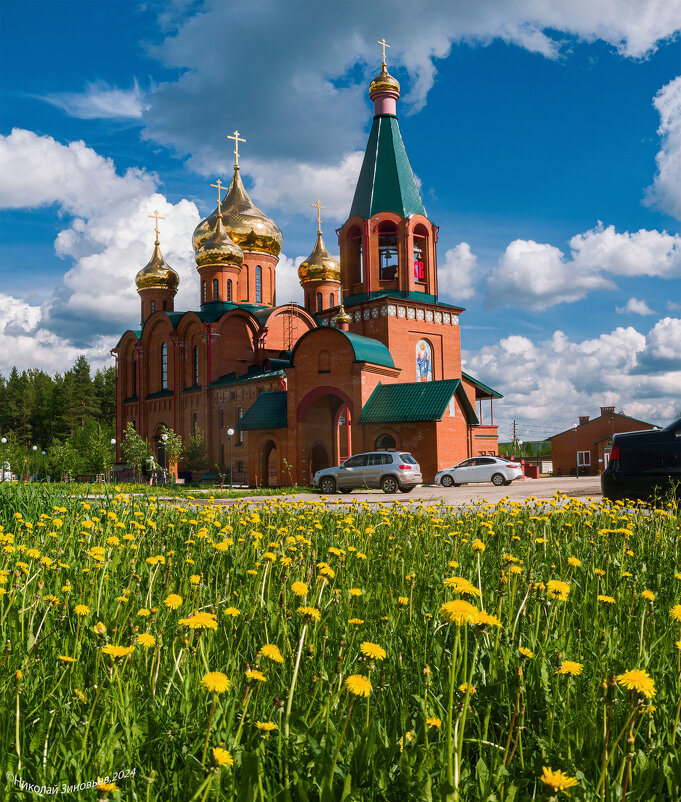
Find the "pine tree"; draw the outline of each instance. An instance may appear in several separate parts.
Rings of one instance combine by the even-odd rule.
[[[203,471],[208,467],[207,452],[207,448],[203,434],[196,425],[185,448],[184,459],[187,468],[192,471]]]

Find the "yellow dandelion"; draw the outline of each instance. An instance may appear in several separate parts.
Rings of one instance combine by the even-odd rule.
[[[431,716],[426,719],[426,723],[430,729],[430,727],[434,727],[439,730],[442,722],[440,718],[433,716]]]
[[[102,635],[106,634],[107,630],[106,626],[101,621],[99,622],[93,626],[93,630],[96,634],[101,635]]]
[[[150,610],[145,608],[138,609],[137,616],[146,617],[150,615]]]
[[[229,751],[221,747],[214,747],[212,750],[213,757],[216,763],[220,766],[225,767],[223,766],[233,765],[234,763],[233,757]]]
[[[252,681],[265,682],[266,678],[265,674],[260,671],[256,669],[249,669],[245,671],[245,674],[247,681]]]
[[[296,612],[304,618],[306,622],[310,622],[314,621],[317,622],[321,620],[321,615],[320,611],[315,608],[311,607],[299,607]]]
[[[278,725],[271,721],[264,722],[256,721],[254,726],[258,729],[263,732],[269,733],[273,731],[278,729]]]
[[[165,599],[164,603],[169,609],[174,610],[178,608],[182,604],[183,600],[181,596],[177,594],[171,594]]]
[[[74,687],[74,692],[76,696],[82,704],[86,704],[87,700],[85,694],[78,689]]]
[[[475,606],[464,600],[454,600],[443,604],[440,608],[440,614],[448,623],[460,626],[467,623],[475,623],[480,611]]]
[[[59,655],[58,658],[60,660],[67,663],[71,663],[76,662],[76,659],[72,657],[68,656]]]
[[[259,654],[263,657],[277,663],[283,663],[284,659],[280,651],[279,647],[273,644],[265,644],[260,650]]]
[[[115,659],[129,655],[134,651],[135,646],[126,647],[118,645],[107,645],[102,648],[102,653],[109,655]]]
[[[542,772],[541,781],[547,786],[552,788],[556,792],[562,792],[569,796],[566,789],[577,786],[578,782],[576,778],[570,777],[560,770],[555,771],[549,767],[543,767]]]
[[[98,779],[96,787],[98,791],[106,793],[112,793],[118,791],[119,787],[114,783],[108,783],[104,782],[100,777]]]
[[[614,597],[606,595],[602,595],[600,594],[597,596],[597,600],[604,603],[609,604],[614,604],[616,601]]]
[[[156,642],[155,637],[147,633],[141,633],[136,637],[136,642],[146,648],[150,648],[154,646]]]
[[[291,590],[294,595],[302,597],[306,596],[308,592],[308,585],[301,581],[295,581],[291,586]]]
[[[472,550],[477,553],[482,553],[485,551],[486,547],[484,543],[480,538],[476,538],[471,545]]]
[[[408,597],[403,596],[399,596],[398,599],[398,604],[401,606],[407,606],[409,602],[409,601]]]
[[[74,611],[78,616],[85,616],[90,613],[90,609],[87,605],[79,604],[75,606]]]
[[[655,594],[653,591],[649,590],[643,590],[640,595],[645,600],[651,602],[653,602],[655,598]]]
[[[525,647],[519,647],[519,651],[522,656],[528,659],[530,659],[534,657],[534,653],[529,648]]]
[[[451,589],[453,593],[461,595],[481,596],[479,589],[472,584],[469,580],[459,576],[445,578],[443,584]]]
[[[482,627],[487,626],[494,626],[502,629],[502,624],[500,620],[494,615],[488,613],[484,611],[480,611],[477,615],[476,619],[474,623],[478,626]]]
[[[368,677],[356,674],[347,677],[344,683],[346,689],[354,696],[369,697],[372,689],[371,683]]]
[[[676,604],[670,611],[670,616],[673,620],[677,622],[681,622],[681,604]]]
[[[352,625],[358,626],[364,623],[363,619],[356,618],[352,618],[348,620],[348,623]]]
[[[576,662],[567,660],[562,662],[560,666],[555,672],[564,675],[572,676],[576,676],[582,673],[583,669],[583,664]]]
[[[225,608],[224,613],[225,615],[230,616],[235,618],[239,616],[240,614],[240,610],[239,610],[235,607],[232,606]]]
[[[549,580],[546,584],[548,597],[563,601],[565,601],[570,593],[570,584],[557,580]]]
[[[634,690],[638,693],[642,694],[647,698],[652,698],[656,693],[653,679],[645,670],[639,669],[632,669],[616,677],[618,684],[629,690]]]
[[[363,591],[361,589],[357,588],[352,588],[349,590],[349,594],[354,597],[359,597],[363,595]]]
[[[178,623],[191,629],[208,629],[217,630],[218,627],[216,618],[213,614],[206,612],[199,612],[189,617],[180,619]]]
[[[225,691],[229,690],[231,684],[229,679],[223,672],[209,672],[201,679],[201,684],[204,689],[217,693],[221,693]]]
[[[467,694],[471,697],[476,691],[474,686],[467,683],[462,683],[459,687],[459,691],[463,694],[469,693]]]
[[[572,556],[568,558],[568,564],[573,567],[577,567],[581,566],[581,560],[573,556]]]
[[[379,645],[365,640],[360,646],[360,650],[362,654],[372,659],[381,661],[385,659],[386,655],[386,651]]]

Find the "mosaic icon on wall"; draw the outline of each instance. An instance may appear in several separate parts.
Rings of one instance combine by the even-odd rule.
[[[428,341],[421,339],[416,343],[416,374],[418,382],[427,381],[432,381],[432,347]]]

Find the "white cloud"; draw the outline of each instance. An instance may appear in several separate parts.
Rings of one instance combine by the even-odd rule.
[[[578,301],[594,290],[611,289],[616,286],[606,274],[629,276],[654,276],[667,279],[681,277],[681,236],[651,230],[617,233],[612,225],[604,228],[601,222],[593,229],[570,239],[570,259],[556,246],[529,240],[516,240],[508,245],[497,266],[487,275],[487,302],[491,305],[515,306],[540,311],[556,304]]]
[[[661,148],[656,157],[657,171],[653,185],[648,188],[646,195],[647,202],[654,205],[681,220],[681,75],[660,89],[654,100],[654,104],[660,115],[660,125],[658,129],[662,142]]]
[[[85,90],[81,93],[55,93],[44,96],[44,100],[64,110],[67,114],[80,119],[141,119],[148,106],[145,101],[144,94],[135,80],[131,89],[126,90],[113,87],[102,81],[88,83]]]
[[[624,314],[635,314],[643,316],[648,315],[655,314],[654,310],[651,309],[645,301],[633,297],[629,299],[624,307],[616,307],[617,313]]]
[[[472,297],[476,294],[475,285],[478,268],[476,255],[471,251],[470,245],[466,242],[461,242],[453,248],[446,251],[443,260],[438,263],[438,286],[440,295],[455,303]]]
[[[301,256],[294,259],[289,258],[281,252],[276,271],[276,301],[279,305],[287,303],[292,301],[303,305],[304,299],[304,293],[298,277],[297,266],[307,257]]]
[[[672,419],[681,398],[681,319],[665,318],[657,322],[646,335],[631,327],[621,327],[592,339],[572,341],[562,331],[556,331],[550,339],[536,342],[522,336],[510,336],[476,352],[464,351],[464,369],[505,395],[495,407],[495,422],[500,424],[502,441],[510,422],[516,420],[525,439],[541,439],[571,426],[580,415],[594,414],[601,405],[615,405],[619,411],[650,422],[663,424]]]

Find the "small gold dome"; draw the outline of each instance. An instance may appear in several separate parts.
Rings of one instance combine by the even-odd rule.
[[[370,98],[374,92],[382,90],[390,90],[396,92],[399,97],[400,91],[400,84],[394,77],[389,74],[385,63],[383,63],[380,74],[373,79],[369,87],[369,92]]]
[[[345,310],[341,299],[341,304],[338,313],[333,317],[331,322],[335,324],[350,323],[352,318]]]
[[[147,265],[138,272],[136,276],[136,283],[138,290],[157,288],[167,289],[176,291],[179,284],[179,276],[166,262],[160,251],[159,241],[156,240],[153,254]]]
[[[340,282],[341,276],[339,262],[331,256],[325,247],[321,232],[317,233],[317,241],[311,254],[299,265],[298,272],[301,285],[313,281],[333,281]]]
[[[276,257],[280,254],[282,245],[282,235],[279,227],[253,204],[242,183],[238,166],[234,171],[234,176],[227,195],[222,204],[222,211],[225,229],[230,238],[244,251],[264,252]],[[218,213],[217,207],[210,217],[200,223],[194,231],[193,245],[196,252],[210,236],[216,225]]]
[[[222,215],[218,214],[214,230],[211,236],[204,240],[202,244],[195,250],[195,259],[198,267],[209,265],[222,264],[240,266],[244,258],[243,252],[239,246],[234,243],[224,228]]]

